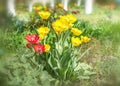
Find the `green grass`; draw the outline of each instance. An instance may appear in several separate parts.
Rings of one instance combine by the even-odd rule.
[[[83,9],[80,8],[81,12],[81,15],[79,14],[76,15],[79,19],[83,21],[80,26],[77,27],[83,28],[85,28],[84,27],[88,29],[87,32],[88,33],[94,37],[93,41],[91,42],[89,46],[93,47],[92,48],[88,55],[83,59],[83,61],[87,61],[94,66],[95,72],[96,70],[96,75],[94,76],[92,76],[91,80],[87,81],[82,81],[81,83],[82,85],[80,86],[118,86],[120,85],[119,80],[120,74],[119,70],[120,71],[119,67],[120,65],[120,39],[119,41],[120,35],[120,20],[119,16],[120,12],[118,12],[118,9],[112,10],[100,8],[94,8],[94,10],[92,14],[90,15],[85,15]],[[77,9],[72,9],[75,10]],[[79,10],[78,8],[77,10]]]

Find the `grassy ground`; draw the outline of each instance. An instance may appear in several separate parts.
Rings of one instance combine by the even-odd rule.
[[[91,42],[90,47],[92,47],[92,49],[89,53],[88,56],[85,57],[85,60],[89,61],[94,67],[96,71],[96,73],[95,77],[93,77],[92,81],[88,82],[90,83],[87,82],[87,85],[84,85],[85,81],[83,84],[83,86],[119,86],[120,84],[118,83],[119,81],[119,77],[120,75],[118,67],[120,66],[119,61],[120,63],[120,44],[119,46],[120,42],[119,40],[120,34],[119,36],[120,29],[120,25],[119,23],[117,24],[113,24],[111,28],[110,28],[112,32],[111,34],[107,33],[110,37],[109,39],[104,38],[101,40],[102,39],[93,40],[93,42]]]
[[[101,33],[105,35],[101,35],[100,38],[94,39],[92,41],[90,45],[91,48],[92,46],[92,49],[89,53],[84,59],[86,62],[86,60],[91,63],[94,67],[96,71],[96,75],[90,80],[92,81],[82,82],[83,86],[118,86],[120,85],[119,80],[120,73],[118,72],[120,71],[118,67],[120,67],[120,63],[119,65],[120,59],[120,39],[119,41],[120,33],[120,20],[119,16],[120,12],[118,12],[117,8],[116,10],[112,10],[100,8],[93,8],[95,9],[93,14],[89,15],[86,15],[83,13],[82,12],[80,16],[78,13],[77,17],[85,21],[89,21],[92,27],[92,28],[97,27],[99,27],[105,30]],[[110,30],[106,32],[107,29],[109,29]]]

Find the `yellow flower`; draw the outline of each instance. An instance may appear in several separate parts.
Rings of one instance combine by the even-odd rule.
[[[71,14],[69,14],[65,16],[69,19],[69,23],[73,23],[78,19],[76,17]]]
[[[68,23],[69,22],[69,18],[66,16],[60,16],[60,21],[62,21],[64,23]]]
[[[44,47],[45,45],[45,52],[48,52],[50,49],[51,48],[49,44],[45,44]]]
[[[56,22],[53,22],[52,26],[56,33],[59,34],[62,32],[67,30],[72,27],[74,22],[76,21],[76,17],[72,16],[74,15],[68,14],[70,15],[60,16],[60,19],[55,21]]]
[[[72,28],[74,24],[70,23],[69,26],[71,28]]]
[[[68,26],[64,23],[59,20],[56,20],[56,21],[52,23],[52,26],[54,30],[57,34],[59,34],[64,31],[68,29]]]
[[[40,39],[44,39],[44,38],[49,32],[51,30],[47,27],[40,27],[37,31],[39,35]]]
[[[74,37],[71,38],[72,44],[74,46],[80,46],[78,45],[82,44],[82,42],[77,36],[76,38]]]
[[[40,40],[44,39],[46,35],[44,34],[39,34],[39,36]]]
[[[37,30],[39,34],[48,34],[50,30],[48,27],[41,27]]]
[[[90,41],[91,39],[89,37],[85,36],[81,36],[81,41],[86,43]]]
[[[77,28],[72,28],[71,31],[74,35],[78,36],[83,33],[82,32],[82,31]]]
[[[36,10],[41,10],[42,8],[42,6],[34,6],[33,9]]]
[[[60,21],[65,24],[71,28],[72,27],[74,22],[77,20],[76,17],[71,14],[67,14],[69,15],[61,16],[60,17]]]
[[[39,12],[39,14],[42,19],[48,19],[50,17],[51,13],[47,11],[43,11]]]

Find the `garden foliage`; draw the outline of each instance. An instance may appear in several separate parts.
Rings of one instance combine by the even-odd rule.
[[[56,13],[52,13],[51,11],[44,10],[40,6],[38,7],[34,7],[34,13],[35,11],[34,18],[36,19],[33,21],[38,23],[33,23],[34,27],[31,29],[33,29],[33,33],[27,34],[25,37],[26,41],[27,39],[27,45],[25,45],[35,53],[35,58],[37,63],[41,65],[43,65],[44,69],[45,70],[54,78],[55,78],[63,82],[66,81],[75,81],[81,79],[89,79],[89,76],[94,72],[91,72],[92,68],[91,66],[83,62],[80,62],[80,60],[84,55],[85,53],[89,51],[90,48],[89,48],[84,52],[80,52],[83,45],[89,42],[90,40],[91,39],[84,34],[82,34],[82,30],[80,28],[76,28],[75,29],[74,24],[76,21],[77,20],[75,16],[69,13],[67,14],[61,15]]]

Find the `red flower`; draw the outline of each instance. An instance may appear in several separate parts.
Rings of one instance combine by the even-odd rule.
[[[38,36],[35,34],[30,35],[32,34],[28,34],[28,36],[27,34],[25,38],[29,43],[34,44],[38,44],[40,40]]]
[[[43,45],[37,44],[39,45],[35,45],[34,48],[34,49],[36,53],[40,53],[45,51],[45,49],[44,45]]]

